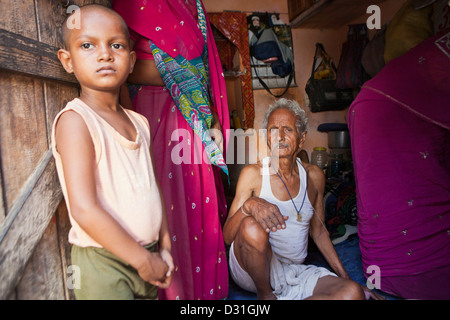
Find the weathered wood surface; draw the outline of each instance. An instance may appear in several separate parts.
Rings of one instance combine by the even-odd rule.
[[[63,276],[66,280],[68,276],[66,272],[71,264],[71,250],[72,246],[68,243],[67,239],[70,228],[71,227],[69,219],[68,212],[66,205],[64,201],[62,201],[59,206],[56,215],[56,221],[58,238],[59,250],[62,263]],[[67,282],[63,280],[64,292],[65,298],[71,300],[75,299],[74,291],[69,288]]]
[[[21,188],[48,147],[46,133],[46,119],[43,92],[42,88],[43,84],[42,80],[8,72],[2,72],[0,75],[0,95],[1,99],[0,110],[1,115],[0,120],[0,151],[5,204],[7,215],[11,208]]]
[[[62,194],[56,173],[56,167],[50,150],[46,152],[20,193],[18,199],[2,224],[0,231],[1,242],[0,249],[0,299],[5,299],[18,283],[27,263],[35,248],[47,228],[49,222],[62,198]]]
[[[0,66],[4,69],[24,73],[30,75],[78,84],[73,74],[68,74],[62,67],[56,55],[58,48],[8,31],[0,29]]]
[[[70,263],[70,246],[67,242],[67,234],[70,227],[65,206],[62,202],[62,194],[56,172],[55,164],[50,151],[50,139],[52,123],[55,116],[64,105],[78,95],[78,86],[73,75],[67,74],[59,63],[56,53],[61,44],[60,27],[66,15],[66,8],[57,0],[0,0],[0,299],[73,299],[73,293],[67,287],[65,281],[67,267]],[[82,5],[90,3],[98,3],[110,6],[109,0],[71,0],[70,4]]]
[[[16,288],[16,299],[21,300],[32,300],[36,299],[43,300],[61,300],[65,298],[64,286],[61,280],[56,282],[54,277],[61,278],[61,270],[63,270],[62,262],[60,256],[56,254],[49,255],[48,252],[59,253],[56,220],[54,216],[50,221],[41,239],[34,251],[33,256],[26,265],[21,279]]]
[[[4,204],[3,195],[4,195],[3,190],[2,184],[0,183],[0,224],[2,223],[5,218],[6,214],[6,212]],[[3,181],[1,170],[0,171],[0,182],[2,181]]]
[[[315,3],[308,9],[294,17],[290,17],[290,24],[292,28],[330,29],[337,28],[347,25],[349,23],[353,20],[365,14],[368,6],[379,4],[387,0],[320,0]],[[297,2],[303,0],[288,0],[291,2]]]

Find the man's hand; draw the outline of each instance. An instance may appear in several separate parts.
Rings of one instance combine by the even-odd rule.
[[[290,217],[284,216],[280,213],[279,208],[275,205],[270,203],[265,200],[258,197],[251,197],[245,201],[242,207],[245,213],[250,214],[261,226],[268,234],[271,231],[275,232],[281,229],[285,229],[286,227],[285,221]]]

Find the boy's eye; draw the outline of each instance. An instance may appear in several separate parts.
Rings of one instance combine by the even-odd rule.
[[[118,43],[114,43],[113,45],[112,43],[112,48],[116,49],[120,49],[124,47],[123,45]]]
[[[84,49],[90,49],[92,46],[92,44],[88,43],[84,43],[80,46]]]

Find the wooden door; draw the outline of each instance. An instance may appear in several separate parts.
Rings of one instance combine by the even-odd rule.
[[[67,268],[70,264],[67,240],[69,226],[67,214],[50,147],[51,128],[54,118],[67,102],[78,96],[79,88],[75,78],[65,72],[55,54],[60,46],[60,27],[67,14],[67,6],[72,5],[80,6],[90,3],[98,3],[110,6],[110,0],[0,0],[0,299],[72,299],[74,294],[66,286]]]

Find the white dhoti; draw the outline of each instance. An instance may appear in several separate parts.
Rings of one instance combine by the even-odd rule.
[[[298,194],[290,201],[282,201],[277,199],[273,194],[271,190],[269,171],[269,158],[263,159],[263,171],[261,191],[259,197],[277,206],[282,214],[290,217],[286,222],[286,228],[275,232],[270,232],[269,239],[272,250],[272,257],[270,267],[270,282],[274,293],[277,299],[300,300],[312,296],[315,287],[319,278],[329,275],[335,276],[337,275],[324,268],[311,265],[304,265],[303,263],[307,255],[309,227],[314,210],[307,195],[307,173],[299,161],[297,161],[300,183]],[[236,259],[234,252],[234,241],[230,247],[229,262],[230,272],[235,283],[245,290],[256,293],[256,288],[254,283],[249,274],[243,270]],[[301,214],[301,219],[298,219],[298,213]],[[296,208],[300,208],[299,213]]]
[[[284,261],[273,254],[270,266],[270,281],[275,296],[280,300],[302,300],[313,295],[313,292],[319,278],[330,275],[335,276],[337,275],[325,268],[312,265],[297,264]],[[233,280],[236,284],[245,290],[256,293],[256,287],[250,276],[239,264],[234,253],[234,242],[230,248],[229,259],[230,273]]]

